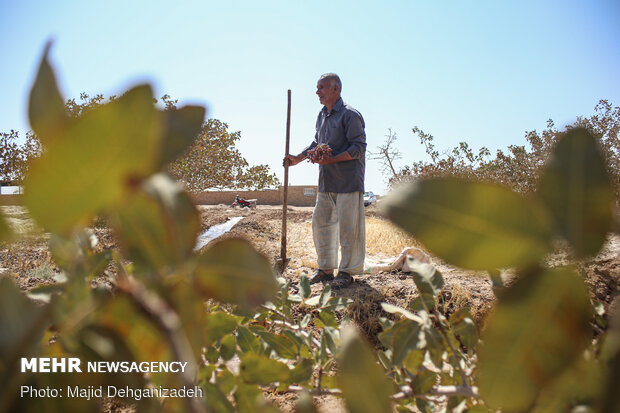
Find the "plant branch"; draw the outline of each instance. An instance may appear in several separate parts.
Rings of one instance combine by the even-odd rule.
[[[460,364],[457,358],[457,354],[456,350],[452,344],[444,328],[440,319],[438,319],[437,325],[438,325],[440,332],[450,349],[452,353],[453,360],[455,364],[455,368],[459,371],[463,385],[467,385],[468,383],[467,377]]]
[[[271,322],[276,325],[280,325],[293,330],[297,331],[306,338],[311,340],[313,345],[317,347],[321,346],[320,342],[310,334],[304,330],[299,326],[291,324],[285,321],[275,320]]]
[[[424,394],[415,394],[410,386],[400,386],[401,391],[391,396],[392,400],[400,400],[414,397],[417,398],[431,396],[462,397],[479,398],[478,388],[474,386],[438,386],[434,387],[428,392]]]
[[[422,394],[415,394],[410,386],[401,386],[399,392],[389,397],[393,400],[401,400],[409,398],[425,398],[429,396],[444,397],[464,397],[477,398],[479,397],[478,388],[474,386],[437,386],[432,388],[428,393]],[[322,388],[310,390],[302,386],[292,385],[282,392],[299,392],[306,391],[313,396],[328,395],[340,396],[344,393],[339,389],[332,389]]]

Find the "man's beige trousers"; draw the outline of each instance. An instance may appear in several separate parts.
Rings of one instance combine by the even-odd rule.
[[[319,192],[313,214],[312,221],[313,237],[318,259],[318,269],[329,270],[337,269],[353,275],[363,273],[365,253],[365,214],[363,200],[363,192],[341,193]],[[340,264],[338,264],[338,248],[340,244]]]

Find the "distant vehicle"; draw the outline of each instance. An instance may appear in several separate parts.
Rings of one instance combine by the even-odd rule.
[[[364,206],[376,205],[377,201],[377,199],[373,192],[368,191],[370,192],[364,192]]]
[[[242,208],[247,207],[245,208],[249,208],[252,206],[251,205],[250,201],[243,198],[241,198],[237,195],[235,196],[235,200],[231,205],[234,209],[236,206],[240,206]]]

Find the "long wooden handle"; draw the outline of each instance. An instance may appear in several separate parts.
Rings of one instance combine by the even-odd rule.
[[[281,249],[281,258],[284,266],[286,262],[287,258],[287,206],[288,184],[288,163],[284,162],[284,177],[283,200],[282,230]],[[287,115],[286,130],[286,134],[285,157],[289,155],[290,131],[291,100],[291,91],[289,88],[288,93]]]

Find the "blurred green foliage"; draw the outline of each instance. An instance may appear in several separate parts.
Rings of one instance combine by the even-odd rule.
[[[475,182],[451,177],[434,177],[411,184],[394,195],[385,207],[388,216],[419,239],[431,252],[447,262],[464,268],[484,270],[494,273],[503,268],[516,268],[517,282],[501,291],[495,309],[489,318],[483,335],[476,378],[482,398],[489,407],[509,411],[527,411],[549,402],[547,396],[553,387],[554,396],[566,402],[548,406],[548,411],[565,411],[583,405],[602,410],[603,389],[599,386],[587,388],[586,395],[576,400],[572,393],[576,377],[572,376],[573,386],[562,387],[558,383],[568,377],[566,372],[581,364],[601,382],[617,374],[613,365],[602,365],[596,360],[584,361],[584,351],[591,349],[593,309],[583,280],[571,266],[552,269],[545,268],[544,257],[553,251],[554,241],[562,238],[571,248],[575,258],[589,257],[599,252],[612,228],[614,209],[614,190],[607,173],[597,140],[585,128],[574,128],[561,136],[542,172],[538,189],[526,199],[492,183]]]

